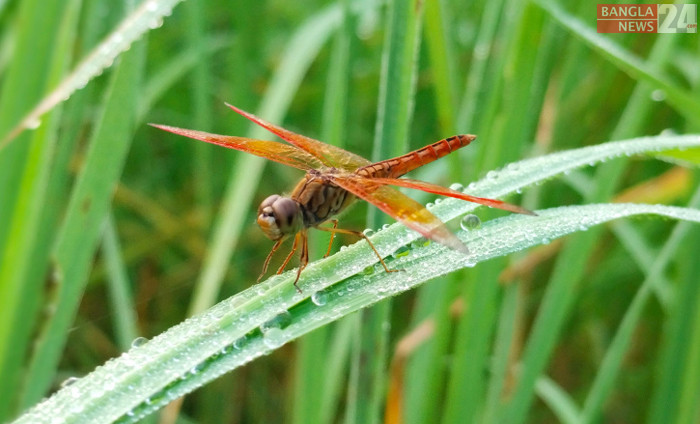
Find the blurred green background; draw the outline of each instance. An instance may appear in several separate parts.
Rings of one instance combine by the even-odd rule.
[[[136,337],[153,337],[191,315],[253,284],[271,245],[254,224],[256,205],[269,194],[291,190],[299,171],[165,133],[145,125],[152,122],[227,134],[270,138],[224,106],[226,101],[292,130],[377,160],[394,156],[457,133],[479,134],[474,144],[412,175],[438,184],[466,183],[514,160],[565,149],[663,132],[694,133],[700,126],[700,45],[696,34],[595,34],[595,3],[503,0],[472,2],[458,0],[297,2],[275,0],[185,1],[159,20],[109,67],[10,141],[5,136],[40,102],[107,39],[140,4],[105,0],[0,1],[0,222],[0,421],[8,420],[57,389],[66,378],[83,375],[128,348]],[[698,228],[669,221],[635,220],[594,229],[452,275],[317,331],[217,380],[165,409],[160,422],[620,422],[697,422],[700,388],[700,352]],[[623,201],[688,205],[697,189],[697,171],[667,162],[622,158],[526,190],[518,201],[532,209],[596,202]],[[379,227],[380,217],[360,203],[341,219],[342,228]],[[312,260],[323,255],[328,235],[314,231]],[[660,282],[661,291],[641,287],[644,279]],[[491,366],[497,355],[505,356],[506,369]],[[503,214],[479,209],[482,221]],[[419,193],[415,197],[425,203],[433,198]],[[341,237],[336,247],[356,240]]]

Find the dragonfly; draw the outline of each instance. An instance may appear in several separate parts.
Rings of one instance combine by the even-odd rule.
[[[263,200],[257,211],[257,223],[266,236],[275,243],[265,260],[258,282],[266,273],[271,259],[286,239],[294,237],[291,250],[277,271],[281,275],[296,251],[301,251],[294,287],[301,293],[298,283],[301,273],[309,262],[308,243],[308,229],[314,228],[331,233],[328,249],[324,257],[330,254],[334,236],[338,233],[352,235],[366,240],[386,272],[397,272],[388,267],[371,241],[364,232],[339,228],[336,216],[358,199],[366,201],[424,237],[464,254],[469,255],[468,247],[436,217],[423,206],[394,187],[402,187],[455,198],[521,214],[536,215],[527,209],[498,200],[473,196],[428,182],[399,177],[468,145],[476,139],[475,135],[457,135],[443,139],[411,152],[391,159],[375,162],[343,149],[293,132],[268,122],[252,114],[226,103],[234,111],[289,143],[215,134],[165,125],[149,124],[154,127],[179,135],[251,154],[305,171],[305,175],[288,195],[273,194]],[[320,226],[327,223],[332,226]]]

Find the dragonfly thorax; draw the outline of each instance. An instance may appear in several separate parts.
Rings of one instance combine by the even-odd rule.
[[[258,211],[257,223],[266,236],[272,240],[279,240],[288,235],[293,234],[300,230],[303,226],[303,219],[302,210],[299,204],[294,200],[290,198],[277,195],[271,195],[261,202]]]

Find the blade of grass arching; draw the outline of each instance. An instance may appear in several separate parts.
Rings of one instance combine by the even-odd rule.
[[[568,13],[555,2],[548,0],[535,0],[534,3],[538,5],[558,22],[597,51],[605,58],[631,77],[637,80],[647,82],[655,89],[663,90],[666,96],[665,102],[692,123],[700,124],[700,101],[681,88],[668,81],[661,73],[652,68],[642,60],[607,37],[597,33],[586,25],[576,17]]]
[[[378,110],[373,147],[372,160],[378,160],[398,156],[408,151],[408,133],[412,115],[420,38],[423,3],[410,0],[394,0],[389,2],[385,35],[379,89]],[[349,387],[348,394],[358,400],[353,405],[356,409],[350,414],[360,423],[376,423],[380,421],[386,392],[388,333],[391,302],[382,302],[361,315],[362,325],[357,327],[361,334],[361,345],[355,352],[362,360],[356,385]],[[387,219],[374,208],[369,208],[367,218],[367,228],[379,228]]]
[[[35,122],[39,121],[42,115],[70,97],[74,92],[84,87],[93,78],[99,75],[114,62],[121,53],[129,49],[132,43],[152,28],[157,27],[162,21],[163,17],[170,14],[172,10],[181,0],[148,0],[141,3],[130,15],[126,16],[117,29],[112,32],[65,78],[61,80],[60,84],[36,104],[32,110],[27,113],[21,118],[13,121],[14,127],[0,128],[0,151],[4,149],[9,143],[23,131],[33,126]],[[31,26],[30,30],[34,31],[37,27],[41,27],[41,23],[37,26]],[[33,49],[22,51],[34,51]]]
[[[215,302],[233,250],[238,241],[248,211],[265,162],[263,159],[241,154],[236,160],[229,178],[222,205],[212,232],[211,247],[204,261],[203,268],[195,288],[191,310],[203,310]],[[335,4],[312,16],[292,37],[274,76],[263,98],[256,114],[271,122],[281,122],[287,108],[302,79],[321,47],[329,37],[335,27],[339,25],[341,18],[340,8]],[[264,138],[270,136],[265,130],[256,126],[247,135],[252,138]]]
[[[17,164],[3,163],[11,168],[8,173],[19,172],[13,179],[3,181],[3,194],[4,208],[8,212],[7,221],[0,224],[8,228],[0,253],[0,335],[0,376],[8,383],[0,385],[0,399],[8,400],[0,403],[0,421],[15,412],[9,409],[17,406],[18,387],[26,358],[31,346],[31,339],[44,295],[45,279],[52,277],[47,272],[49,247],[54,237],[52,226],[45,225],[45,221],[55,217],[57,205],[46,203],[53,196],[49,193],[51,169],[54,163],[55,147],[61,112],[60,108],[50,111],[42,125],[27,136],[28,144],[15,149],[8,149],[1,161],[15,159]],[[46,22],[52,47],[46,47],[52,54],[47,57],[41,72],[27,71],[30,79],[38,84],[39,88],[56,83],[65,71],[73,51],[81,2],[74,0],[65,4],[63,9],[43,11],[31,18],[25,15],[30,26],[34,18]],[[32,42],[42,44],[43,40],[24,34],[18,45]],[[21,95],[18,91],[8,87],[7,96]],[[17,186],[16,197],[4,195],[16,191],[9,186]],[[56,21],[42,13],[55,14]],[[3,115],[7,109],[11,105],[3,104]],[[25,82],[14,81],[26,89]],[[8,74],[7,84],[15,77]],[[32,97],[31,89],[24,93]],[[29,7],[43,7],[30,3]],[[29,65],[20,59],[20,64]],[[33,13],[23,10],[19,13]]]
[[[110,213],[105,222],[102,244],[102,251],[107,270],[107,285],[109,292],[110,311],[114,316],[114,330],[116,342],[122,351],[127,351],[133,342],[139,334],[138,322],[126,268],[121,255],[121,249],[113,217]]]
[[[122,423],[136,422],[174,399],[192,391],[205,383],[321,326],[441,275],[552,239],[615,219],[644,214],[650,214],[700,223],[700,210],[659,205],[627,204],[596,204],[540,210],[538,217],[514,215],[489,221],[477,232],[459,232],[462,241],[474,247],[472,256],[468,257],[435,243],[428,246],[414,246],[409,254],[392,263],[407,269],[405,273],[356,273],[363,269],[358,254],[369,259],[372,252],[363,244],[356,244],[329,258],[309,266],[303,287],[310,292],[300,295],[292,285],[294,273],[290,272],[262,283],[245,291],[113,360],[89,375],[60,390],[54,395],[18,419],[14,424],[52,422],[56,420],[98,423],[118,420]],[[404,230],[395,225],[373,237],[380,244],[407,241],[395,239],[396,233]],[[320,306],[311,300],[311,293],[324,295],[327,302]],[[277,322],[281,310],[285,316],[285,325],[270,328],[269,323]],[[269,328],[264,334],[260,329],[260,325]],[[461,210],[468,209],[466,205],[459,205]]]
[[[111,79],[103,110],[93,133],[84,164],[77,178],[63,223],[52,252],[59,279],[56,292],[52,301],[52,309],[56,312],[42,324],[28,370],[26,387],[22,395],[22,405],[27,406],[33,404],[44,395],[55,375],[55,370],[66,342],[67,334],[78,307],[111,200],[113,190],[119,178],[133,133],[135,114],[145,53],[145,43],[137,42],[122,58]]]
[[[327,259],[310,264],[305,271],[305,278],[301,284],[305,294],[299,295],[292,285],[293,271],[260,284],[220,304],[207,313],[157,339],[96,371],[97,376],[73,384],[26,416],[24,422],[37,422],[36,414],[47,414],[47,420],[54,420],[57,415],[79,414],[85,421],[92,414],[105,420],[110,416],[114,419],[132,410],[131,421],[192,390],[222,372],[233,369],[228,360],[234,360],[239,365],[252,359],[250,347],[260,355],[281,344],[280,331],[274,331],[261,341],[259,326],[285,310],[295,313],[306,308],[323,312],[322,317],[314,314],[305,321],[307,331],[323,320],[329,322],[358,309],[413,287],[421,282],[487,259],[507,254],[615,218],[643,213],[653,213],[700,222],[697,210],[653,205],[606,204],[561,208],[541,212],[538,218],[520,215],[487,222],[478,232],[462,233],[465,242],[474,248],[472,258],[456,254],[434,243],[422,250],[423,243],[410,246],[411,253],[393,262],[398,267],[407,268],[409,263],[416,265],[407,274],[410,278],[399,278],[403,273],[361,272],[378,260],[365,243],[358,243]],[[474,184],[471,194],[484,197],[501,197],[524,187],[582,166],[625,155],[699,146],[700,136],[693,135],[645,137],[571,150],[521,161],[498,171]],[[420,236],[397,223],[373,236],[373,242],[379,252],[386,254],[417,240]],[[430,209],[445,222],[474,210],[474,204],[448,199]],[[323,296],[325,303],[313,306],[309,298]],[[300,309],[294,306],[306,300],[306,304]],[[211,367],[207,359],[210,355],[215,365]],[[109,381],[94,381],[105,376]],[[348,413],[353,413],[357,408],[348,408]]]
[[[344,379],[350,347],[348,343],[338,344],[336,337],[338,326],[320,328],[299,340],[296,354],[292,410],[293,423],[331,423],[334,417],[328,414],[337,408],[339,400],[339,388]],[[321,131],[324,142],[343,147],[345,142],[344,137],[347,133],[347,121],[351,43],[354,33],[354,20],[349,10],[350,4],[349,0],[342,0],[340,4],[342,8],[342,23],[336,32],[332,43],[330,61],[325,93]],[[321,257],[326,251],[326,246],[312,243],[310,247],[315,254],[310,257]],[[331,345],[346,350],[330,353]],[[328,344],[331,336],[337,341],[332,345]],[[350,330],[349,322],[345,324],[345,331]]]
[[[678,222],[674,229],[655,258],[645,278],[625,314],[599,368],[595,379],[585,401],[579,423],[586,423],[594,422],[601,411],[603,405],[612,389],[617,376],[621,371],[622,364],[643,311],[654,292],[654,286],[658,286],[665,271],[691,227],[688,222]],[[697,190],[687,207],[696,209],[700,207],[700,190]],[[672,422],[669,416],[665,416],[666,422]],[[684,335],[684,339],[688,336]]]
[[[567,242],[566,246],[559,255],[544,298],[523,354],[522,369],[515,391],[505,412],[507,421],[515,423],[524,421],[533,396],[536,378],[543,371],[571,303],[575,297],[576,289],[580,281],[571,276],[582,276],[586,262],[602,230],[597,228],[582,234],[573,235]],[[615,139],[639,133],[650,110],[649,87],[641,83],[635,89],[612,136]],[[595,179],[598,183],[595,190],[592,194],[585,196],[587,202],[596,202],[610,197],[618,185],[626,165],[626,161],[613,161],[600,166],[596,173]],[[668,45],[662,37],[653,48],[649,61],[657,66],[665,62],[668,54],[673,49],[667,49]]]

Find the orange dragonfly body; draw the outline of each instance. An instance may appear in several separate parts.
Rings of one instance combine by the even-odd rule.
[[[277,272],[282,272],[297,249],[301,249],[300,263],[294,284],[296,288],[301,272],[308,263],[307,229],[313,228],[331,232],[331,238],[326,256],[328,256],[335,233],[351,234],[366,239],[387,272],[391,272],[368,238],[361,232],[337,228],[337,221],[333,217],[343,211],[357,198],[367,201],[403,224],[428,238],[467,255],[469,250],[442,222],[422,205],[390,186],[406,187],[477,203],[518,213],[535,215],[529,210],[497,200],[477,197],[427,182],[399,177],[471,143],[476,137],[472,135],[455,135],[398,157],[374,163],[351,152],[292,132],[265,121],[232,105],[226,104],[233,110],[275,134],[291,144],[232,136],[226,136],[162,125],[151,125],[160,129],[191,138],[249,153],[306,171],[306,175],[296,186],[289,196],[271,195],[262,202],[258,209],[257,223],[268,238],[276,242],[266,259],[259,280],[265,273],[271,258],[286,238],[295,235],[292,249]],[[318,226],[329,221],[333,223],[332,227]]]

